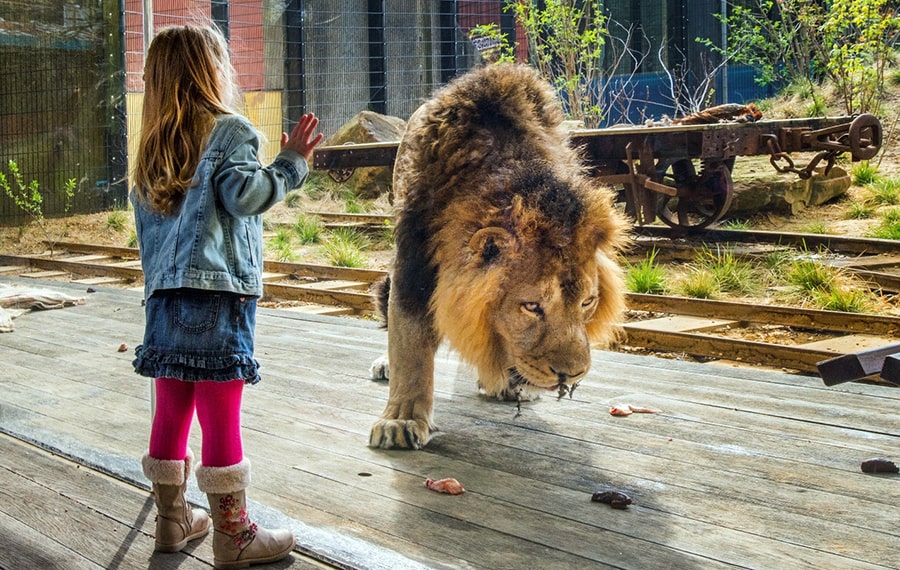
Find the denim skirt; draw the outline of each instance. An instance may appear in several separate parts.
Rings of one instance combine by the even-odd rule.
[[[227,292],[190,289],[156,291],[145,303],[146,324],[143,343],[136,348],[133,366],[138,374],[150,377],[169,377],[187,381],[226,381],[242,379],[250,385],[259,382],[259,365],[254,356],[254,338],[257,298]]]

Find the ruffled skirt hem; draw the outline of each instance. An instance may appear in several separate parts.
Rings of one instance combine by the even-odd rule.
[[[151,349],[146,349],[141,345],[136,348],[133,363],[135,372],[143,376],[155,378],[168,377],[190,382],[205,381],[214,381],[221,382],[242,379],[248,384],[256,384],[261,380],[259,373],[259,365],[255,358],[249,355],[236,354],[224,356],[211,356],[164,353]]]

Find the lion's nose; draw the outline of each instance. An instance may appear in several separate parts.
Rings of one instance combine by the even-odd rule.
[[[574,378],[578,378],[583,375],[583,371],[572,374],[567,372],[559,371],[552,367],[550,369],[553,374],[555,374],[558,380],[558,384],[566,384],[570,380]]]

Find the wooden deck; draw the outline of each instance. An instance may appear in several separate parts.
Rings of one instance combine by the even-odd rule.
[[[247,389],[243,419],[246,451],[253,465],[252,514],[261,524],[289,525],[299,540],[295,557],[272,568],[408,568],[563,569],[588,568],[678,569],[735,568],[790,569],[900,568],[900,475],[864,475],[858,467],[863,459],[882,455],[900,463],[900,388],[855,383],[828,388],[817,378],[713,364],[700,364],[597,351],[592,371],[571,399],[549,396],[521,407],[478,397],[471,373],[448,349],[439,352],[435,418],[443,431],[423,452],[377,451],[366,447],[369,426],[383,408],[388,386],[367,379],[368,364],[385,349],[386,335],[374,322],[262,309],[257,328],[257,356],[263,365],[263,383]],[[130,363],[143,331],[140,292],[98,287],[83,306],[29,313],[14,320],[16,330],[0,338],[0,546],[1,568],[207,568],[211,561],[210,539],[177,554],[152,554],[153,506],[138,462],[147,444],[150,415],[150,382],[133,374]],[[592,491],[619,488],[635,500],[625,511],[590,501]],[[468,491],[462,496],[439,495],[424,488],[424,478],[457,477]],[[608,406],[621,402],[656,408],[662,413],[612,417]],[[82,295],[86,286],[44,282],[36,285]],[[205,507],[205,500],[192,482],[190,499]],[[199,453],[199,428],[195,426],[191,446]]]

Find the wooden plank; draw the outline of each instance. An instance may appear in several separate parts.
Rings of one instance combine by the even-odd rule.
[[[737,327],[741,325],[739,321],[712,319],[698,317],[682,316],[670,316],[629,322],[629,328],[653,331],[702,332],[711,332],[726,327]]]
[[[352,289],[367,291],[371,285],[371,283],[358,281],[342,280],[327,280],[315,282],[314,287],[319,289],[330,290]]]
[[[298,263],[271,261],[267,260],[264,264],[264,270],[273,272],[291,274],[300,277],[312,277],[320,279],[334,279],[373,282],[378,281],[386,276],[387,272],[380,270],[361,269]]]
[[[50,539],[37,530],[7,515],[1,508],[0,511],[4,516],[0,517],[0,534],[3,538],[0,547],[0,568],[5,569],[79,570],[83,569],[101,570],[102,566],[91,562],[78,553]],[[0,482],[5,478],[0,472]],[[4,494],[0,489],[0,497]]]
[[[264,285],[264,290],[276,297],[284,299],[313,302],[321,304],[344,305],[352,308],[358,312],[370,312],[374,310],[373,300],[371,294],[319,289],[314,285],[292,285],[281,283],[269,283]]]
[[[50,279],[59,277],[68,276],[70,272],[64,271],[49,270],[45,271],[34,271],[20,274],[20,277],[32,279]]]
[[[817,369],[826,386],[833,386],[845,382],[861,379],[871,375],[880,373],[885,362],[885,358],[896,353],[900,352],[900,342],[884,346],[843,355],[823,360],[817,363]]]
[[[154,507],[148,488],[126,484],[102,473],[4,435],[0,436],[0,496],[6,488],[6,477],[18,478],[13,486],[27,491],[2,502],[0,513],[20,512],[19,518],[39,520],[50,515],[58,519],[59,537],[47,536],[46,524],[39,522],[32,527],[10,516],[0,517],[0,529],[4,529],[4,540],[0,550],[0,567],[77,569],[82,568],[135,568],[149,566],[162,570],[210,568],[213,559],[210,538],[192,542],[180,553],[154,553],[152,536],[155,531]],[[104,535],[90,527],[79,528],[82,514],[100,519],[119,522],[121,530],[109,535],[113,540],[103,541]],[[79,543],[67,533],[80,533],[88,541],[106,542],[115,552],[105,557],[94,548],[76,549]],[[290,567],[299,570],[333,567],[295,552],[289,560]],[[52,493],[50,501],[29,504],[41,504],[41,509],[29,509],[28,497],[32,497],[31,485],[41,493]],[[50,510],[54,501],[67,505],[61,510]],[[5,533],[4,525],[14,528],[15,532]]]
[[[262,279],[263,283],[267,283],[280,280],[285,278],[289,276],[289,274],[281,273],[275,273],[264,271],[262,275]]]
[[[122,283],[127,282],[124,279],[115,277],[95,277],[91,278],[75,279],[71,282],[86,285],[110,285]]]
[[[51,271],[62,271],[81,275],[94,276],[116,276],[128,279],[143,279],[142,269],[136,266],[128,266],[122,267],[114,265],[91,263],[69,263],[63,260],[32,256],[23,256],[0,254],[0,264],[26,264],[31,267]]]
[[[375,322],[260,309],[257,330],[257,354],[263,366],[263,385],[246,389],[243,425],[246,452],[255,466],[251,498],[306,523],[360,539],[430,567],[521,568],[540,560],[543,568],[606,567],[628,568],[669,567],[889,568],[900,532],[894,523],[900,498],[895,479],[860,473],[860,459],[895,453],[900,430],[900,391],[884,386],[850,384],[837,389],[824,387],[818,378],[595,351],[593,368],[572,399],[549,397],[521,404],[494,402],[478,396],[474,374],[442,347],[436,361],[435,419],[443,430],[423,452],[380,451],[366,447],[368,428],[386,404],[388,386],[367,380],[367,364],[386,347],[386,335]],[[139,294],[101,289],[83,306],[25,316],[15,334],[0,336],[0,358],[8,369],[0,383],[0,427],[41,428],[60,445],[74,439],[101,455],[135,455],[147,442],[149,395],[147,381],[133,376],[129,355],[115,352],[117,341],[141,338],[143,323]],[[590,491],[609,484],[632,494],[636,504],[623,513],[589,501]],[[425,476],[459,476],[469,491],[460,498],[429,493],[421,484]],[[610,403],[646,404],[662,412],[617,418],[607,414]]]
[[[139,250],[136,248],[95,244],[89,244],[70,242],[60,242],[58,241],[53,243],[56,248],[75,253],[78,252],[89,254],[101,254],[109,257],[120,258],[139,258]]]
[[[817,363],[832,354],[828,351],[804,348],[797,346],[786,346],[739,339],[721,338],[703,334],[671,331],[651,331],[626,323],[623,327],[627,336],[623,344],[671,352],[682,352],[687,354],[741,361],[754,362],[765,361],[782,363],[784,367],[807,372],[815,371]]]
[[[744,524],[743,519],[737,520],[737,514],[747,507],[743,499],[734,497],[723,497],[704,491],[708,485],[706,474],[699,473],[695,464],[681,460],[671,464],[645,458],[647,470],[659,474],[659,483],[647,482],[643,485],[622,472],[610,479],[610,472],[600,466],[591,478],[581,467],[593,457],[604,457],[604,462],[612,466],[626,466],[630,469],[636,463],[631,451],[620,451],[626,456],[618,457],[616,451],[605,447],[601,450],[591,451],[586,440],[578,440],[578,434],[567,432],[567,439],[573,439],[570,445],[559,441],[559,436],[549,431],[537,431],[545,436],[535,438],[530,426],[515,426],[510,408],[506,406],[510,413],[487,417],[477,413],[458,414],[458,409],[446,414],[442,423],[448,432],[435,441],[436,454],[447,456],[447,445],[457,445],[458,452],[455,456],[461,464],[446,465],[428,453],[424,461],[430,465],[419,471],[424,478],[442,467],[445,473],[451,473],[468,483],[467,488],[472,492],[496,492],[490,482],[499,477],[504,480],[503,489],[509,493],[499,498],[505,503],[531,502],[540,505],[530,507],[544,513],[567,513],[571,515],[577,510],[579,492],[584,502],[585,513],[589,513],[592,505],[583,498],[590,495],[590,480],[628,486],[642,496],[643,505],[654,512],[658,509],[691,510],[691,517],[717,517],[716,513],[721,513],[723,521],[730,517],[730,525]],[[530,453],[517,457],[516,452],[506,447],[512,443],[525,445],[526,441],[533,444],[533,450],[553,449],[553,457],[570,457],[574,467],[568,460],[560,462],[557,469],[541,471],[547,464],[536,460]],[[749,518],[757,521],[759,532],[765,535],[765,522],[785,518],[782,504],[776,497],[767,497],[767,502],[774,503],[766,515],[762,510]],[[643,524],[648,524],[646,539],[650,539],[660,526],[645,519],[654,515],[641,510],[641,519],[626,519],[618,532],[639,533]],[[385,458],[384,466],[404,464],[403,472],[414,470],[421,455],[409,453]],[[261,408],[266,410],[266,415],[292,414],[291,407],[276,402],[290,402],[288,398],[272,395],[269,403]],[[328,438],[329,449],[345,450],[353,448],[353,439],[333,433]],[[504,471],[523,471],[527,488],[520,487],[515,478],[492,473],[495,468]],[[352,425],[360,432],[359,439],[363,439],[367,423],[348,422],[349,417],[335,418],[336,423],[345,427]],[[652,490],[663,484],[675,485],[678,489],[674,496],[659,496]],[[737,488],[747,488],[747,496],[753,496],[759,487],[759,482],[735,481]],[[313,461],[319,452],[303,453],[306,458],[303,468],[322,475],[324,467],[313,468],[308,462]],[[322,458],[331,468],[326,470],[328,480],[339,476],[340,469],[334,459]],[[685,534],[690,536],[694,532],[707,535],[712,546],[717,540],[708,534],[717,532],[711,529],[689,531],[685,528]],[[481,445],[469,440],[473,437],[480,439],[478,434],[497,434]],[[696,480],[700,487],[695,493],[684,487],[684,481]],[[729,471],[721,474],[724,486],[729,486],[735,475]],[[560,496],[558,486],[573,487],[582,489]],[[680,465],[688,474],[687,480],[672,470],[672,465]],[[785,532],[791,532],[799,522],[779,523]],[[555,543],[559,538],[548,529],[545,533],[547,542]],[[465,465],[472,462],[490,462],[490,469]],[[472,420],[479,420],[482,426],[480,430],[467,429]],[[785,505],[789,505],[796,493],[788,491],[784,493]],[[613,520],[591,520],[598,525],[614,524]],[[676,444],[673,452],[691,456]],[[822,504],[835,504],[834,497],[825,497]],[[603,549],[602,538],[595,538],[594,545]],[[367,466],[366,470],[379,477],[380,471]],[[604,433],[604,431],[586,428],[584,433]],[[867,507],[860,504],[860,513],[866,513]],[[358,459],[349,472],[360,467]],[[416,482],[410,481],[407,487],[417,487]],[[485,455],[474,458],[483,448]],[[484,490],[478,490],[479,482],[485,486]],[[667,505],[653,504],[657,499]],[[500,410],[504,406],[496,405],[491,408]],[[529,434],[522,438],[523,427]],[[748,545],[743,544],[744,549],[754,550]],[[580,515],[577,520],[589,520]],[[282,452],[274,457],[285,457]],[[496,522],[488,525],[495,529]],[[768,552],[770,547],[760,548]],[[510,528],[505,532],[516,532]],[[320,417],[321,411],[313,416]]]
[[[824,350],[840,354],[844,354],[879,348],[895,343],[890,340],[883,337],[861,334],[850,334],[799,344],[798,346],[819,350]]]
[[[900,335],[900,317],[877,315],[857,314],[802,308],[746,304],[733,302],[630,293],[626,297],[626,302],[629,309],[665,313],[667,312],[707,318],[735,320],[750,322],[779,324],[801,328],[813,328],[844,333],[854,332],[875,335]]]
[[[376,225],[387,226],[392,225],[394,221],[394,217],[389,214],[363,214],[336,212],[315,212],[309,212],[310,215],[319,217],[329,222],[342,223],[352,223],[364,225]]]
[[[126,268],[130,269],[132,268],[136,268],[140,269],[142,266],[141,260],[125,260],[127,261],[122,261],[106,264],[111,267],[122,268]]]
[[[835,253],[860,254],[891,254],[897,252],[896,240],[852,237],[848,236],[753,230],[754,231],[732,230],[717,228],[703,228],[701,232],[704,240],[710,243],[741,242],[752,241],[797,247],[811,251],[823,248]],[[647,225],[633,228],[635,235],[667,238],[680,237],[679,232],[684,232],[683,228],[675,229],[665,226]]]
[[[310,314],[337,316],[346,315],[353,315],[353,309],[325,305],[311,304],[305,304],[300,306],[282,307],[280,310]]]
[[[109,256],[101,254],[86,254],[84,255],[74,256],[65,258],[65,261],[72,262],[79,262],[98,261],[114,259]]]
[[[866,269],[870,270],[900,266],[900,258],[895,254],[882,254],[843,258],[828,260],[829,265],[854,269]]]
[[[56,471],[43,471],[37,480],[16,473],[21,467],[10,463],[12,454],[5,451],[2,455],[4,466],[0,471],[0,508],[4,515],[26,526],[40,530],[49,546],[48,553],[71,552],[71,562],[59,560],[62,568],[109,568],[114,566],[137,567],[146,564],[153,551],[153,539],[142,528],[144,524],[153,524],[152,499],[144,492],[145,505],[125,518],[107,516],[110,506],[110,498],[127,494],[127,490],[111,481],[103,481],[72,462]],[[54,488],[58,481],[89,478],[96,488],[81,487],[93,498],[86,500],[59,492]],[[25,544],[20,544],[7,555],[14,559],[11,567],[25,567],[16,565],[19,555],[29,556]],[[138,512],[137,528],[132,528],[126,521]],[[205,565],[194,563],[187,567],[198,568]],[[29,460],[37,460],[36,453],[28,456]],[[9,441],[4,441],[4,449],[9,450]],[[43,467],[50,469],[50,465],[45,462]],[[100,537],[114,537],[111,541]],[[0,436],[2,440],[8,440],[7,436]]]

